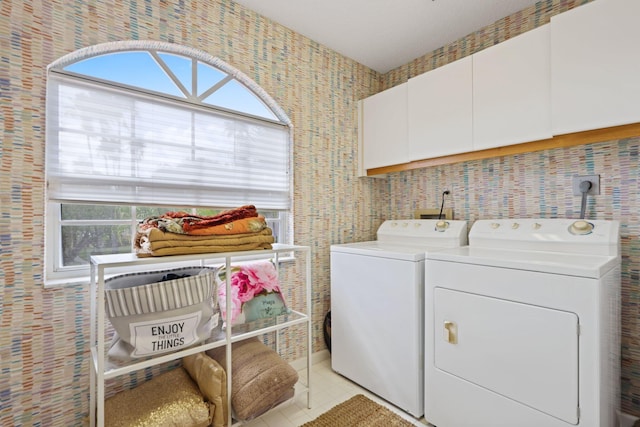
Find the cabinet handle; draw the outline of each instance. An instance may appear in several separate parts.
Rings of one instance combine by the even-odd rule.
[[[454,322],[450,321],[444,321],[444,340],[449,343],[452,344],[457,344],[457,326]]]

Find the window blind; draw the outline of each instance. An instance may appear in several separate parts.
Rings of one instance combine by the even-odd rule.
[[[202,107],[51,72],[48,80],[47,95],[50,99],[47,112],[46,172],[49,201],[61,202],[111,203],[231,207],[254,203],[259,209],[289,209],[289,130],[287,126]]]

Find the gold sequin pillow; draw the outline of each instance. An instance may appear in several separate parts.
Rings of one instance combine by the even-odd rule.
[[[197,386],[181,366],[172,370],[157,376],[135,388],[118,393],[105,401],[105,415],[104,419],[106,427],[205,427],[210,425],[211,421],[209,404],[205,402]]]

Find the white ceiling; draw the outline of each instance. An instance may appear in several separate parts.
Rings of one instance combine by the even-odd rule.
[[[538,0],[234,0],[248,8],[352,59],[382,73],[408,63],[413,60],[511,14],[535,4]]]

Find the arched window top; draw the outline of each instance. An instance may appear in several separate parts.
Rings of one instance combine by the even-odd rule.
[[[273,99],[259,86],[248,77],[223,61],[204,52],[186,47],[169,43],[150,41],[122,41],[101,44],[78,50],[49,65],[50,70],[78,75],[132,89],[141,90],[175,99],[270,120],[291,126],[289,119]]]
[[[178,205],[189,195],[189,206],[228,208],[252,203],[263,209],[288,210],[290,205],[291,125],[287,117],[271,97],[251,79],[219,59],[188,47],[160,42],[138,41],[121,41],[88,47],[66,55],[48,67],[47,93],[47,195],[52,202],[121,203],[135,205],[159,204],[167,206]]]

